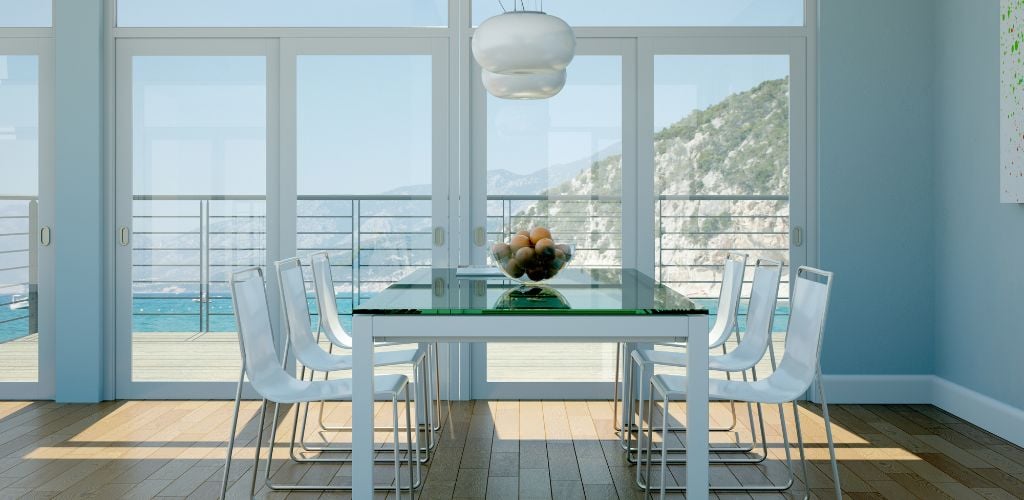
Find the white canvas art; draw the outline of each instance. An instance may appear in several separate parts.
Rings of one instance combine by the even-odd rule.
[[[1000,199],[1002,203],[1024,203],[1024,0],[1001,0],[1000,48],[1001,60],[1000,76],[1001,114],[1001,132]]]

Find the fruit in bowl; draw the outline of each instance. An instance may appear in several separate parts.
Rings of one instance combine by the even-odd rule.
[[[499,269],[510,278],[523,283],[538,283],[552,278],[568,265],[574,256],[575,250],[573,245],[557,244],[549,230],[540,226],[527,230],[522,230],[511,236],[507,242],[495,242],[491,248],[491,257]]]

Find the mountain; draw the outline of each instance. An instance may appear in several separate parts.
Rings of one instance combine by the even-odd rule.
[[[614,156],[621,156],[621,143],[616,143],[593,155],[593,158],[585,158],[571,162],[545,167],[526,174],[517,174],[504,169],[487,170],[487,193],[497,193],[503,195],[535,195],[545,191],[554,186],[558,186],[576,177],[585,170],[591,167],[593,163]]]
[[[787,195],[789,191],[789,79],[785,78],[765,82],[747,91],[731,95],[719,103],[693,112],[655,134],[655,190],[658,195],[735,195]],[[784,248],[788,246],[788,226],[789,204],[787,200],[661,200],[657,222],[659,259],[672,266],[662,272],[661,280],[687,282],[715,281],[715,272],[727,249]],[[621,205],[612,202],[555,200],[538,202],[522,210],[522,225],[551,224],[554,234],[569,234],[578,246],[578,265],[614,265],[620,261],[621,235]],[[543,193],[550,195],[592,195],[619,196],[622,174],[621,156],[613,155],[592,164],[573,178]],[[787,260],[789,252],[771,249],[751,256]],[[688,294],[713,294],[712,286],[708,284],[687,288]]]

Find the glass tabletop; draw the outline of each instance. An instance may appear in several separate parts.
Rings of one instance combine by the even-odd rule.
[[[420,269],[354,308],[354,314],[377,314],[472,315],[493,314],[578,315],[646,315],[650,314],[707,315],[708,310],[699,306],[683,295],[634,269],[601,268],[597,269],[567,269],[542,285],[524,285],[502,276],[463,275],[455,269]]]

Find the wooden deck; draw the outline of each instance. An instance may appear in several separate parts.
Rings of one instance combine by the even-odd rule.
[[[142,332],[134,334],[132,349],[133,381],[236,381],[241,366],[236,333],[214,333]],[[492,381],[613,381],[615,355],[614,344],[548,344],[491,344],[488,354],[488,378]],[[21,339],[0,345],[0,363],[6,368],[0,371],[0,381],[33,381],[38,367],[38,339],[36,334]],[[767,357],[758,368],[759,375],[772,372]],[[776,354],[780,356],[784,349],[784,340],[778,335],[775,341]],[[403,372],[399,370],[381,370],[380,373]],[[398,349],[403,347],[390,347],[381,350]]]
[[[232,404],[218,401],[149,401],[72,405],[43,402],[0,402],[0,498],[215,498],[218,493]],[[624,460],[612,427],[612,407],[608,401],[482,401],[455,403],[452,424],[444,428],[437,453],[425,471],[422,499],[476,498],[639,499],[642,493],[633,486],[633,469]],[[932,406],[882,406],[834,405],[833,410],[845,499],[968,499],[1024,497],[1024,451]],[[346,464],[297,464],[283,460],[291,419],[284,417],[272,470],[276,480],[348,484],[352,468]],[[811,461],[810,482],[814,498],[833,498],[822,423],[815,405],[800,406]],[[239,446],[230,479],[229,498],[245,498],[251,472],[258,403],[245,402],[241,411]],[[771,446],[769,462],[758,466],[713,467],[712,480],[719,483],[746,484],[784,476],[781,444]],[[329,420],[339,423],[349,421],[348,404],[329,404]],[[345,494],[312,493],[286,495],[290,498],[348,498]],[[777,444],[780,429],[777,417],[768,420],[769,439]],[[388,424],[390,407],[379,405],[378,424]],[[712,417],[718,424],[727,418],[725,406],[717,405]],[[684,466],[671,466],[671,481],[685,476]],[[802,490],[784,494],[760,495],[756,498],[795,498]],[[286,498],[260,487],[257,498]],[[381,464],[377,477],[386,481],[391,469]],[[717,498],[755,498],[744,494],[721,494]],[[682,406],[672,408],[672,418],[682,414]],[[378,441],[387,442],[388,433],[379,433]],[[393,494],[380,493],[377,498],[393,498]],[[344,434],[331,440],[344,443]]]
[[[0,365],[4,368],[0,370],[0,382],[33,382],[37,380],[38,366],[38,335],[34,334],[16,340],[0,343]]]

